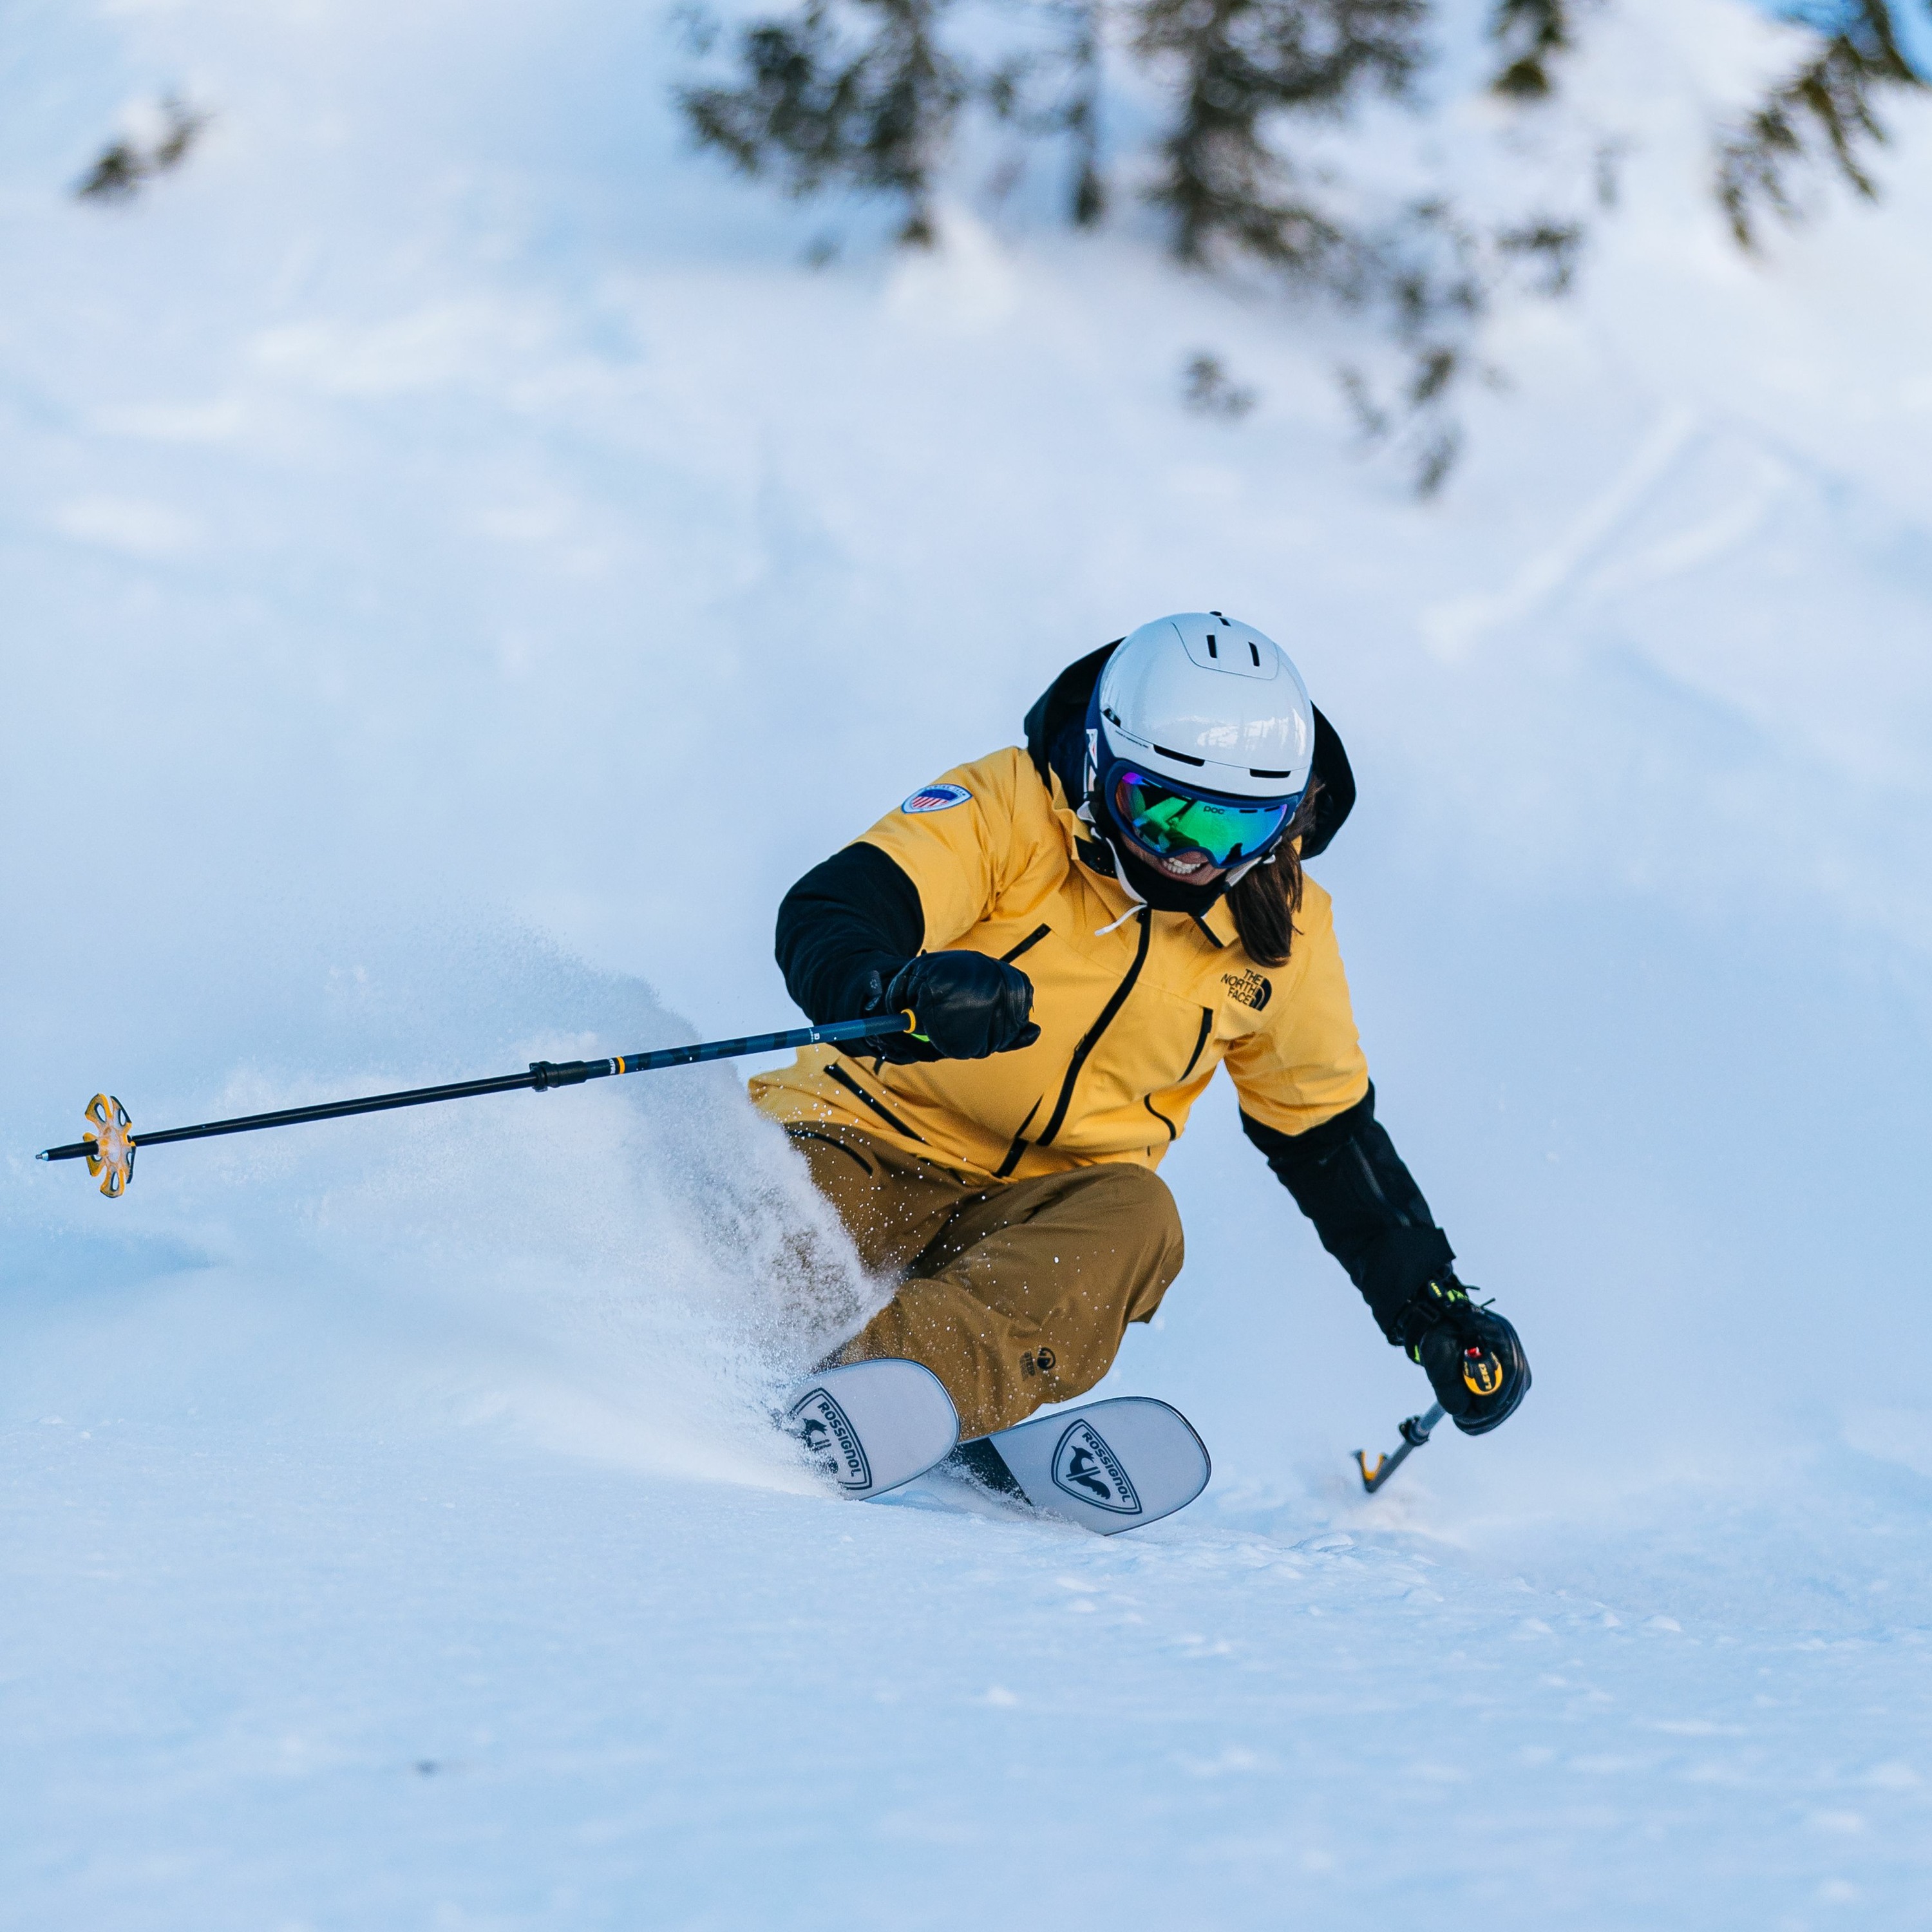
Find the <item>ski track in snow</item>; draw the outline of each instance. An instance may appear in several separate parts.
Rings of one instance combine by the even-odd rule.
[[[1932,1926],[1932,1412],[1918,1352],[1928,1052],[1932,378],[1923,335],[1932,118],[1898,105],[1882,206],[1844,206],[1744,262],[1706,201],[1708,132],[1782,56],[1728,0],[1630,0],[1584,32],[1576,94],[1631,140],[1574,299],[1502,314],[1486,346],[1511,385],[1471,395],[1469,460],[1430,509],[1352,451],[1331,380],[1342,328],[1174,274],[1128,236],[1064,240],[1037,225],[1050,183],[991,211],[962,179],[932,256],[878,254],[853,210],[783,206],[682,152],[664,98],[680,60],[661,18],[598,0],[70,8],[34,0],[0,30],[0,560],[11,718],[4,801],[0,1574],[1,1894],[21,1924],[94,1928],[1076,1926],[1814,1928]],[[1384,1117],[1476,1280],[1523,1328],[1537,1382],[1520,1417],[1480,1443],[1444,1430],[1372,1500],[1347,1462],[1426,1400],[1241,1138],[1223,1087],[1166,1166],[1188,1225],[1188,1270],[1099,1393],[1161,1395],[1201,1427],[1217,1474],[1183,1516],[1111,1542],[1025,1520],[939,1480],[866,1508],[826,1498],[765,1425],[772,1395],[877,1301],[786,1150],[715,1069],[147,1152],[124,1202],[31,1160],[106,1087],[148,1126],[788,1023],[769,931],[784,886],[921,782],[1001,742],[1060,664],[1150,613],[1234,607],[1286,642],[1350,745],[1363,802],[1324,862]],[[121,209],[66,195],[124,114],[176,86],[216,116],[188,164]],[[1238,428],[1184,416],[1178,372],[1207,347],[1262,400]],[[1466,194],[1492,191],[1486,108],[1438,128]],[[1602,128],[1541,122],[1551,182]],[[796,262],[828,224],[850,245],[822,272]]]

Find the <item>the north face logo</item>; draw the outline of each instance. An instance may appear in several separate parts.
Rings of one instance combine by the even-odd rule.
[[[1082,1420],[1070,1424],[1055,1450],[1052,1472],[1053,1483],[1066,1493],[1094,1507],[1128,1516],[1141,1514],[1142,1508],[1130,1479],[1110,1448],[1090,1424]]]
[[[863,1448],[857,1434],[837,1402],[821,1388],[808,1390],[788,1412],[791,1428],[815,1460],[846,1490],[860,1493],[872,1488],[872,1478]]]
[[[1222,976],[1234,1000],[1257,1012],[1264,1010],[1271,999],[1273,988],[1270,980],[1251,969],[1239,974],[1230,973]]]

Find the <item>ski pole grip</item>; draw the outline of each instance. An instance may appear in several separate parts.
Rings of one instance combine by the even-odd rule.
[[[584,1083],[591,1077],[593,1064],[581,1060],[558,1064],[541,1060],[530,1064],[532,1088],[538,1091]]]

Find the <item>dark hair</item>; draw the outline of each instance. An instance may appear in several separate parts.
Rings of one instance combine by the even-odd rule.
[[[1288,964],[1296,930],[1293,920],[1303,902],[1304,880],[1298,844],[1314,822],[1316,801],[1321,789],[1318,782],[1311,782],[1270,862],[1254,866],[1228,893],[1228,902],[1243,947],[1256,965],[1276,968]]]

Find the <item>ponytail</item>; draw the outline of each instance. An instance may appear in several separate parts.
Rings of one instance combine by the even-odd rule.
[[[1229,892],[1228,903],[1244,950],[1258,966],[1276,968],[1288,964],[1296,930],[1293,919],[1301,907],[1305,881],[1298,852],[1300,839],[1313,824],[1318,784],[1311,783],[1270,860],[1252,867]]]

